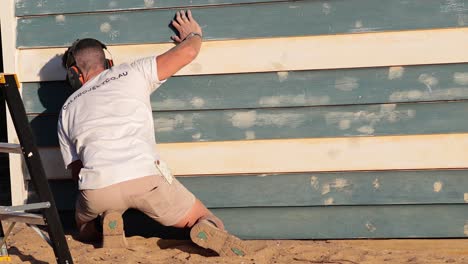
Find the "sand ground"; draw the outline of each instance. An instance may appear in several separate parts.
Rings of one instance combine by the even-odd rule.
[[[66,235],[75,263],[114,263],[118,264],[129,263],[239,263],[319,263],[328,264],[379,263],[468,263],[468,239],[416,239],[394,240],[249,240],[245,242],[256,252],[247,257],[219,257],[206,250],[199,248],[187,240],[173,240],[157,238],[146,238],[139,236],[127,237],[131,248],[125,249],[108,249],[98,248],[98,245],[82,243],[74,239],[72,235]],[[19,223],[14,229],[12,234],[8,241],[9,252],[13,263],[32,263],[36,264],[55,263],[52,249],[32,230]]]

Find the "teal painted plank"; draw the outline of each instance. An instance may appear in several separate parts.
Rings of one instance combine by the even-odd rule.
[[[209,208],[273,207],[302,206],[327,206],[350,205],[427,204],[466,204],[464,195],[468,189],[468,170],[442,170],[438,171],[387,171],[326,173],[272,174],[262,175],[237,175],[178,177],[182,184],[186,187]],[[55,180],[49,183],[56,199],[57,206],[61,210],[72,210],[78,187],[70,180]],[[442,187],[434,191],[434,183]]]
[[[468,205],[399,205],[394,206],[346,206],[324,207],[301,207],[213,209],[213,213],[219,216],[224,222],[226,229],[243,239],[325,239],[358,238],[430,238],[467,237],[468,219]]]
[[[468,102],[458,102],[420,103],[371,105],[357,105],[341,106],[261,109],[249,110],[218,110],[194,111],[154,112],[155,133],[157,142],[188,142],[211,141],[269,139],[357,136],[370,136],[452,133],[463,133],[468,132],[468,123],[464,121],[468,110]],[[56,126],[57,120],[57,115],[30,115],[29,117],[36,140],[40,146],[57,146]]]
[[[417,66],[346,69],[268,73],[261,73],[217,75],[181,76],[171,78],[152,95],[151,102],[154,111],[171,110],[223,109],[334,105],[353,104],[370,104],[392,102],[407,102],[468,99],[468,64],[444,64],[442,65],[425,65]],[[64,82],[44,82],[40,83],[23,83],[23,99],[27,113],[57,113],[66,99],[73,92]]]
[[[455,5],[442,0],[383,1],[367,0],[352,0],[348,1],[304,1],[250,5],[237,5],[201,8],[192,11],[204,30],[204,39],[215,40],[315,35],[372,32],[395,30],[444,28],[465,26],[468,22],[465,17],[468,12],[463,6],[468,4],[468,0],[459,0]],[[17,47],[69,46],[74,39],[88,37],[96,38],[108,44],[153,43],[170,42],[171,29],[167,26],[174,15],[174,10],[157,10],[103,13],[31,17],[19,19],[17,27]]]
[[[179,1],[169,0],[146,1],[138,0],[85,0],[75,1],[53,0],[20,0],[22,1],[17,0],[15,4],[15,16],[24,16],[54,14],[76,13],[89,12],[118,11],[125,10],[150,9],[173,8],[181,8],[207,6],[220,5],[242,4],[251,3],[274,2],[283,2],[286,0],[265,0],[261,1],[257,0],[177,0]]]

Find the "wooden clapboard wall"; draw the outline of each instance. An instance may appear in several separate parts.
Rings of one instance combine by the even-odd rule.
[[[225,221],[228,229],[243,238],[307,239],[322,238],[468,237],[468,121],[468,51],[468,21],[467,0],[326,0],[309,1],[203,0],[182,1],[102,0],[65,1],[59,0],[17,0],[15,4],[16,34],[16,60],[25,104],[44,162],[61,210],[73,209],[74,187],[64,169],[57,144],[56,125],[58,110],[71,91],[63,81],[65,72],[60,66],[60,56],[75,38],[93,37],[109,44],[115,62],[122,62],[165,51],[173,46],[168,37],[174,32],[167,26],[177,9],[190,7],[204,30],[205,41],[200,56],[152,95],[156,137],[162,154],[180,180]]]

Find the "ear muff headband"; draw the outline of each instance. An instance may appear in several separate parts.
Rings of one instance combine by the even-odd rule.
[[[73,89],[77,90],[83,85],[84,81],[83,75],[78,66],[77,68],[76,61],[74,55],[76,48],[78,44],[81,40],[77,39],[67,51],[67,59],[66,63],[67,75],[66,79],[69,82]],[[114,65],[111,53],[107,50],[107,46],[98,40],[95,40],[99,43],[103,50],[107,51],[110,55],[112,59],[105,59],[105,69],[109,69]]]

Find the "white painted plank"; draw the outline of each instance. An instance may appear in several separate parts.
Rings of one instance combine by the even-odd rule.
[[[456,29],[444,29],[375,33],[296,37],[241,40],[219,41],[204,42],[201,53],[196,60],[178,73],[178,75],[187,75],[277,71],[367,67],[467,62],[468,58],[466,47],[468,40],[468,28],[458,28]],[[19,51],[19,62],[21,66],[20,79],[25,82],[64,80],[65,73],[60,64],[60,57],[66,49],[62,48],[50,48],[48,49],[27,49]],[[172,44],[146,44],[144,45],[129,45],[109,47],[116,63],[131,61],[137,58],[161,53],[172,47]]]
[[[289,139],[269,140],[236,141],[158,144],[162,156],[169,164],[175,175],[198,175],[221,174],[252,173],[314,172],[327,171],[378,170],[411,169],[435,169],[468,168],[468,156],[465,151],[468,147],[468,134],[441,134],[437,135],[426,135],[338,138]],[[41,153],[49,178],[59,178],[70,177],[64,171],[59,150],[55,148],[42,148]]]
[[[1,41],[2,43],[2,51],[4,72],[9,73],[18,73],[16,42],[16,19],[14,15],[14,0],[4,1],[0,1],[0,29],[2,37]],[[15,205],[23,204],[27,198],[26,186],[24,180],[22,161],[21,155],[14,154],[9,156],[10,177],[11,195],[12,204]],[[7,135],[10,142],[15,143],[19,143],[8,108],[7,109]]]

